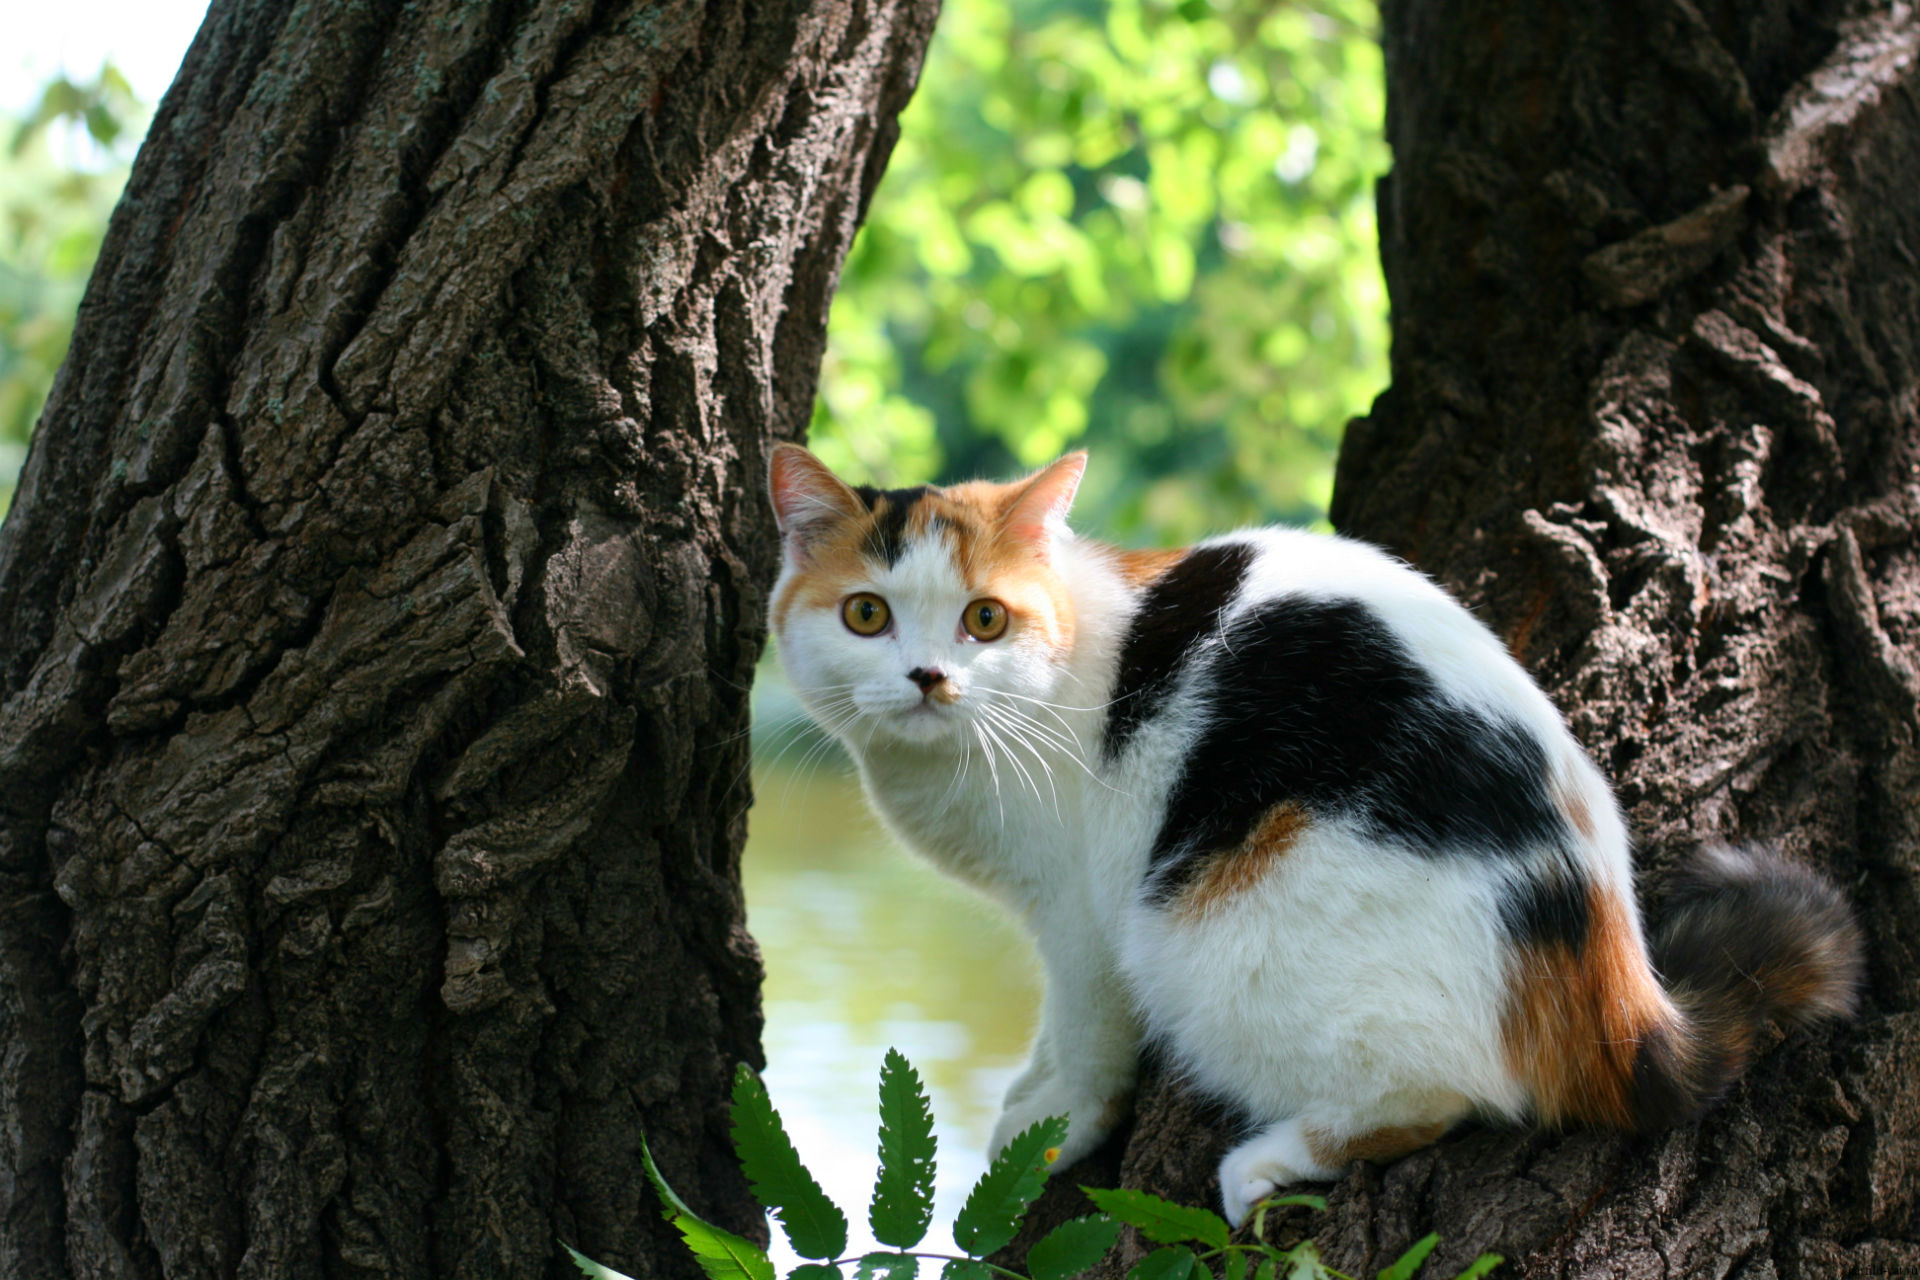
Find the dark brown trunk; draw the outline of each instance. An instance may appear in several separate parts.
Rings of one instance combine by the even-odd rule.
[[[724,1100],[734,1062],[759,1060],[759,958],[743,926],[737,866],[747,802],[746,700],[777,550],[762,478],[768,442],[804,431],[839,263],[889,151],[937,9],[934,0],[326,3],[217,0],[134,169],[0,541],[0,1270],[6,1277],[560,1277],[555,1233],[639,1277],[694,1275],[638,1172],[641,1133],[695,1207],[742,1230],[762,1231],[726,1145]]]
[[[1404,554],[1470,600],[1559,702],[1592,755],[1610,771],[1638,838],[1643,905],[1657,918],[1674,861],[1704,840],[1764,841],[1827,871],[1849,889],[1870,935],[1871,985],[1857,1026],[1778,1039],[1726,1101],[1697,1124],[1644,1136],[1469,1130],[1385,1169],[1366,1164],[1331,1191],[1329,1213],[1288,1219],[1285,1230],[1312,1230],[1334,1266],[1367,1275],[1428,1229],[1445,1238],[1426,1275],[1448,1275],[1483,1249],[1508,1254],[1512,1277],[1739,1277],[1811,1280],[1920,1275],[1920,667],[1920,24],[1905,5],[1681,0],[1388,0],[1384,10],[1394,171],[1381,190],[1383,253],[1394,309],[1393,386],[1345,438],[1333,510],[1338,526]],[[1148,1082],[1134,1134],[1072,1180],[1115,1179],[1192,1201],[1213,1200],[1212,1169],[1229,1135],[1164,1080]],[[1048,1217],[1067,1212],[1072,1194],[1051,1190]]]

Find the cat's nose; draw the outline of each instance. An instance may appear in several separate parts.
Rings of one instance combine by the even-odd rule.
[[[925,695],[931,693],[933,689],[946,680],[945,673],[937,668],[918,667],[907,673],[907,678],[915,683]]]

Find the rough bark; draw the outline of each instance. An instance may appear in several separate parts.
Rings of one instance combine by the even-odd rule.
[[[933,0],[216,1],[134,168],[0,542],[0,1270],[7,1277],[560,1277],[555,1233],[639,1277],[694,1273],[638,1174],[641,1133],[695,1207],[742,1230],[764,1231],[726,1148],[724,1098],[734,1062],[759,1060],[759,959],[743,928],[737,868],[746,804],[746,700],[777,550],[762,480],[768,443],[805,429],[839,263],[889,151],[937,9]]]
[[[1450,1275],[1483,1248],[1507,1254],[1512,1277],[1730,1277],[1819,1280],[1920,1275],[1920,668],[1920,129],[1920,21],[1906,5],[1694,0],[1388,0],[1384,11],[1393,171],[1380,192],[1384,263],[1394,306],[1393,384],[1343,444],[1333,515],[1341,529],[1388,546],[1457,589],[1508,640],[1614,779],[1638,840],[1642,904],[1656,917],[1674,860],[1704,840],[1764,841],[1829,872],[1850,890],[1870,938],[1871,986],[1856,1026],[1778,1039],[1728,1100],[1698,1123],[1647,1136],[1471,1129],[1387,1168],[1365,1165],[1330,1191],[1328,1214],[1290,1217],[1282,1231],[1312,1231],[1334,1266],[1367,1275],[1428,1229],[1445,1238],[1426,1274]],[[1229,1134],[1164,1078],[1148,1077],[1135,1129],[1072,1180],[1119,1181],[1198,1202],[1216,1197],[1211,1172]],[[1044,1217],[1074,1212],[1074,1193],[1051,1188]]]

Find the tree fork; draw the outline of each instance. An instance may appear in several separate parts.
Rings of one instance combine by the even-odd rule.
[[[562,1276],[555,1232],[639,1277],[694,1273],[638,1176],[640,1134],[701,1211],[744,1231],[765,1230],[724,1141],[732,1064],[759,1060],[759,961],[743,926],[737,867],[747,802],[747,696],[777,551],[762,484],[767,445],[805,430],[838,268],[890,150],[936,14],[935,0],[793,0],[785,4],[216,1],[134,165],[0,541],[0,1109],[0,1272],[12,1277]]]
[[[1332,508],[1338,527],[1402,553],[1471,601],[1548,689],[1621,794],[1638,842],[1643,906],[1657,919],[1674,862],[1703,840],[1764,841],[1837,877],[1870,933],[1870,989],[1857,1026],[1779,1038],[1730,1097],[1698,1123],[1647,1136],[1470,1129],[1384,1169],[1366,1164],[1330,1191],[1327,1215],[1292,1215],[1280,1229],[1315,1233],[1333,1266],[1368,1275],[1429,1229],[1444,1239],[1428,1270],[1450,1276],[1483,1249],[1506,1253],[1517,1277],[1773,1276],[1811,1280],[1920,1274],[1920,805],[1920,667],[1920,258],[1920,20],[1906,4],[1735,5],[1678,0],[1541,5],[1510,0],[1387,0],[1388,131],[1396,162],[1380,193],[1382,250],[1394,310],[1393,385],[1345,438]],[[1131,1185],[1204,1203],[1231,1125],[1150,1071],[1133,1133],[1066,1180]],[[1053,1187],[1024,1238],[1085,1206],[1069,1187]],[[1139,1255],[1123,1246],[1110,1275]]]

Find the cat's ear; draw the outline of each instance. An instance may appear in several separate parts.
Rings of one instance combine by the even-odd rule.
[[[1076,451],[1065,455],[1028,480],[1008,510],[1004,522],[1007,533],[1044,555],[1054,536],[1065,530],[1065,521],[1088,461],[1086,451]]]
[[[838,523],[858,517],[866,508],[857,495],[804,447],[781,442],[773,447],[770,465],[770,487],[777,521],[785,546],[794,551],[803,551],[818,533]]]

